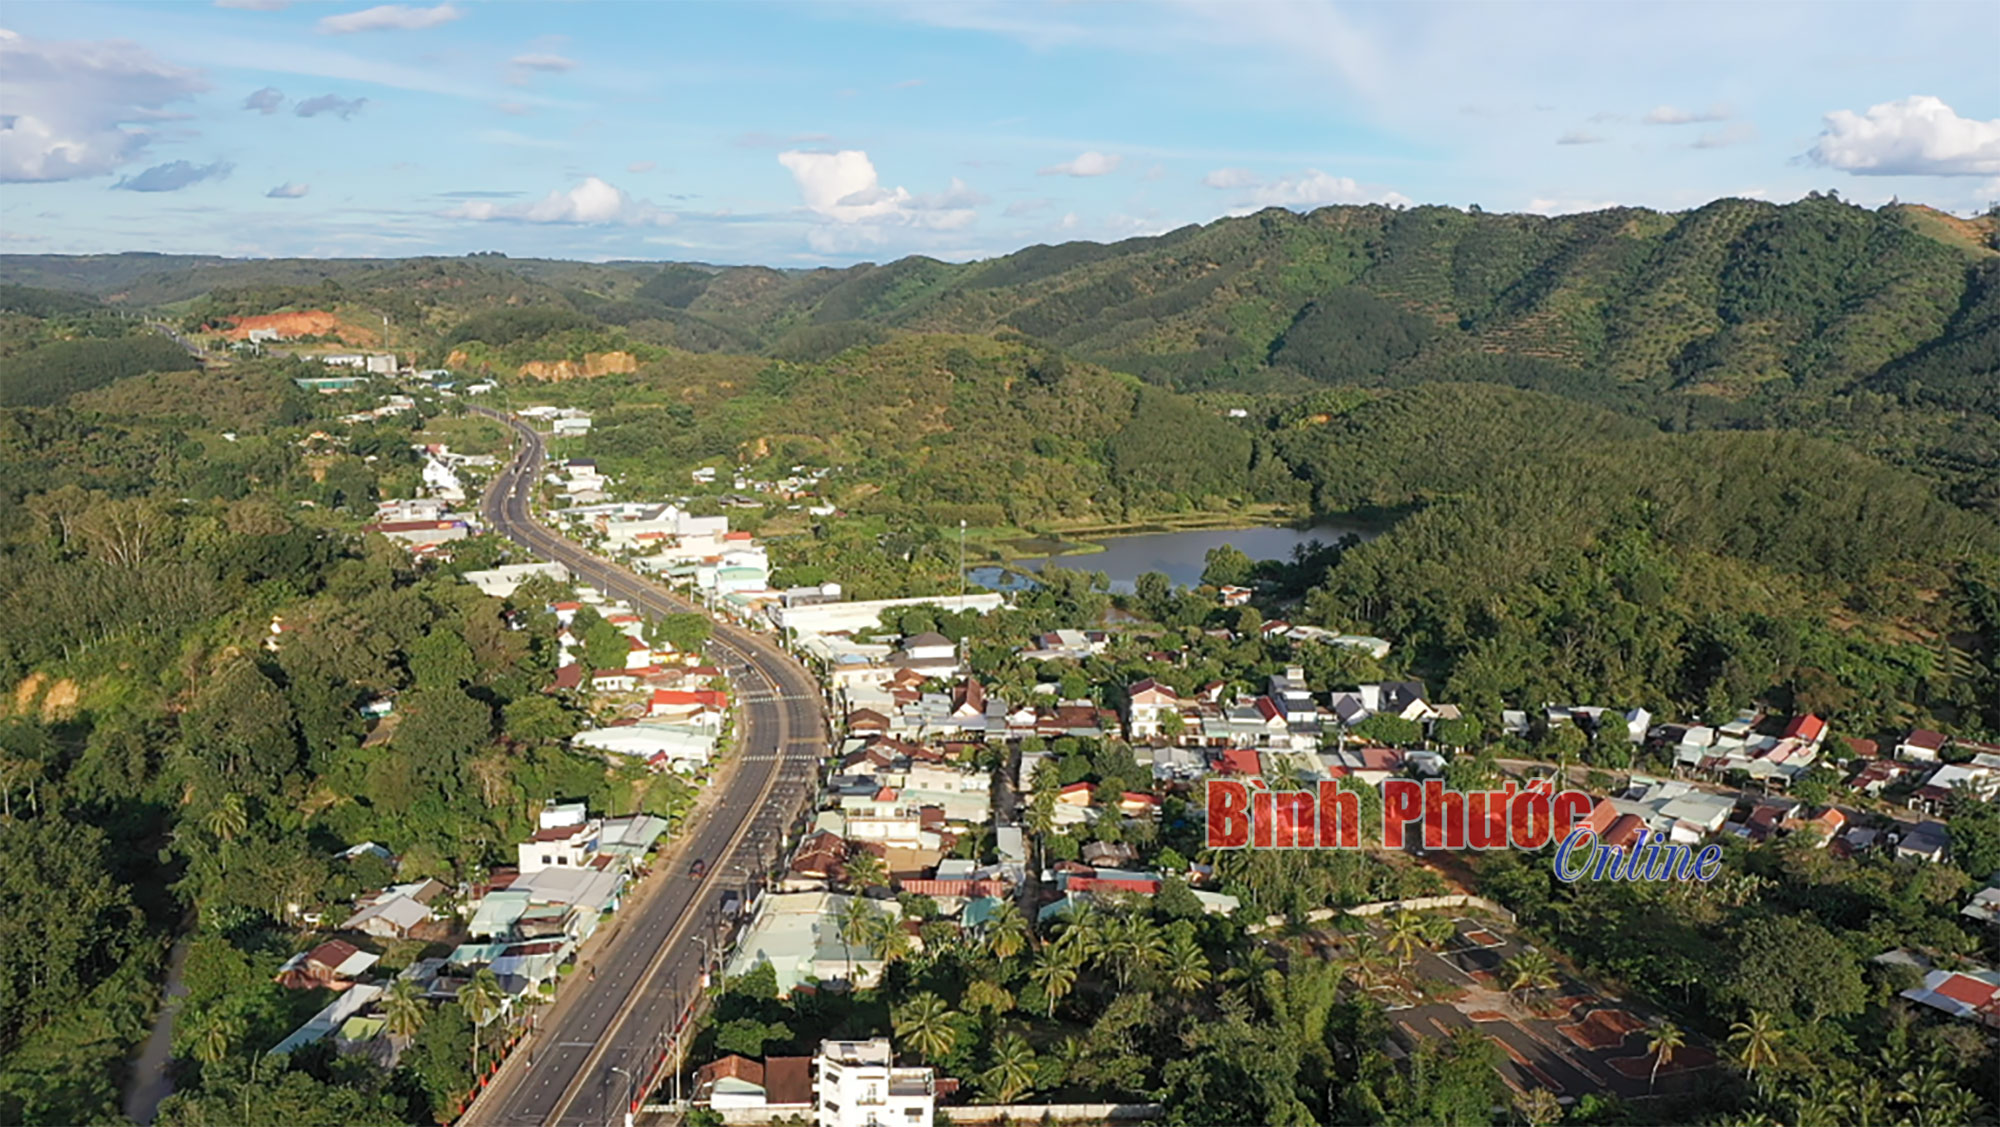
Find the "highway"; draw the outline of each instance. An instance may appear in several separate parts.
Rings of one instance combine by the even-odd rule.
[[[601,1127],[626,1121],[625,1113],[668,1046],[669,1028],[700,989],[699,980],[723,933],[721,894],[758,886],[780,858],[786,835],[810,807],[827,744],[827,723],[818,682],[807,670],[759,634],[717,621],[709,657],[727,673],[736,702],[735,739],[712,802],[685,827],[666,866],[635,888],[587,956],[596,977],[579,970],[565,979],[556,1002],[537,1016],[533,1033],[520,1044],[460,1121],[472,1127]],[[649,616],[699,610],[622,567],[606,562],[537,524],[529,507],[546,452],[542,436],[516,419],[475,408],[512,426],[518,438],[513,458],[488,486],[481,509],[488,526],[544,559],[562,563],[577,578]],[[697,881],[689,871],[696,860],[706,862],[706,875]]]

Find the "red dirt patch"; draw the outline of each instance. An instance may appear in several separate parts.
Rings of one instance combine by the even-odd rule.
[[[275,329],[285,340],[306,336],[334,336],[356,346],[372,346],[377,338],[374,334],[342,322],[335,314],[322,310],[306,310],[235,318],[223,335],[234,340],[247,340],[251,329]]]
[[[1687,1046],[1675,1051],[1672,1057],[1661,1066],[1660,1073],[1666,1075],[1699,1070],[1714,1063],[1715,1055],[1712,1051],[1696,1046]],[[1608,1062],[1610,1066],[1624,1076],[1636,1079],[1649,1077],[1652,1071],[1653,1059],[1651,1055],[1614,1058]]]
[[[1465,933],[1464,939],[1481,947],[1490,947],[1499,945],[1501,941],[1491,933],[1483,930],[1476,930]]]
[[[1483,1010],[1470,1012],[1466,1016],[1474,1022],[1484,1022],[1507,1021],[1511,1020],[1506,1014],[1495,1011]]]
[[[1589,1050],[1602,1050],[1619,1046],[1633,1030],[1644,1027],[1628,1014],[1613,1010],[1600,1010],[1589,1015],[1580,1022],[1558,1026],[1558,1031],[1580,1047]]]

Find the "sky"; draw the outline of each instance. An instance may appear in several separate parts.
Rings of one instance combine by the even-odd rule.
[[[2000,200],[2000,2],[1457,3],[1228,0],[612,3],[457,0],[433,5],[200,0],[158,4],[17,0],[0,9],[0,251],[27,253],[169,252],[257,256],[397,256],[486,252],[596,260],[655,259],[795,266],[889,260],[912,253],[966,261],[1041,243],[1147,235],[1264,207],[1376,202],[1557,214],[1620,204],[1679,211],[1725,195],[1789,201],[1817,189],[1872,207],[1896,198],[1967,215]]]

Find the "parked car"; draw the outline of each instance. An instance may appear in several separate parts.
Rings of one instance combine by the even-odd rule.
[[[690,875],[693,879],[700,880],[704,878],[707,870],[707,865],[705,859],[697,859],[692,864],[689,871]]]

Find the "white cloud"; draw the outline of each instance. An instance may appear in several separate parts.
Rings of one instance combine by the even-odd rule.
[[[1039,170],[1040,175],[1065,175],[1075,177],[1094,177],[1108,174],[1116,170],[1123,160],[1122,156],[1092,151],[1085,151],[1072,160],[1044,167]]]
[[[649,160],[631,162],[627,167],[628,173],[639,174],[653,172],[657,167],[657,163]]]
[[[1209,188],[1229,190],[1251,187],[1259,183],[1259,178],[1249,170],[1241,168],[1221,168],[1209,172],[1203,179],[1202,183]]]
[[[103,175],[140,156],[151,136],[145,129],[130,126],[170,117],[167,107],[209,89],[199,72],[164,63],[136,45],[125,41],[66,42],[40,41],[0,28],[0,178],[0,182],[65,180]]]
[[[1717,123],[1729,120],[1732,115],[1729,107],[1718,104],[1703,110],[1688,110],[1669,105],[1656,106],[1641,119],[1648,125],[1676,125]]]
[[[622,190],[596,177],[590,177],[568,191],[553,191],[535,203],[516,205],[500,205],[484,200],[471,200],[445,212],[446,217],[483,221],[507,221],[535,224],[663,226],[673,222],[675,216],[646,201],[635,199]]]
[[[533,112],[529,106],[521,102],[509,100],[495,103],[494,108],[500,112],[512,116],[527,116]]]
[[[987,200],[956,177],[944,192],[926,195],[913,194],[903,187],[885,188],[865,151],[814,152],[791,150],[778,154],[779,163],[792,174],[807,209],[835,225],[847,227],[900,225],[940,231],[963,229],[976,218],[976,208]],[[827,254],[851,241],[821,232],[808,233],[813,247]]]
[[[242,108],[256,110],[265,115],[275,114],[287,99],[283,92],[274,87],[267,86],[258,90],[247,96],[242,104]]]
[[[1572,130],[1559,136],[1555,143],[1559,145],[1587,145],[1600,144],[1605,142],[1609,139],[1602,135],[1583,130]]]
[[[294,109],[295,115],[308,118],[328,113],[347,121],[369,102],[366,98],[345,99],[330,93],[299,101]]]
[[[1406,206],[1412,202],[1407,196],[1373,185],[1365,185],[1347,177],[1336,177],[1316,169],[1310,169],[1297,177],[1282,179],[1254,188],[1249,199],[1250,209],[1273,206],[1293,208],[1306,208],[1337,204],[1377,203]]]
[[[296,199],[305,197],[309,193],[310,185],[301,183],[286,182],[267,191],[266,197],[276,199]]]
[[[315,27],[320,34],[344,34],[380,30],[423,30],[459,19],[464,13],[452,4],[446,3],[428,8],[389,4],[344,14],[322,18]]]
[[[1988,176],[2000,173],[2000,119],[1985,121],[1961,117],[1946,103],[1934,96],[1916,96],[1873,106],[1863,116],[1843,109],[1826,114],[1826,128],[1806,155],[1818,164],[1858,175]]]
[[[215,6],[219,8],[255,11],[277,11],[288,7],[290,0],[214,0]]]
[[[551,53],[528,53],[516,56],[510,61],[514,66],[530,70],[550,72],[559,72],[571,70],[577,65],[574,60],[564,56]]]

